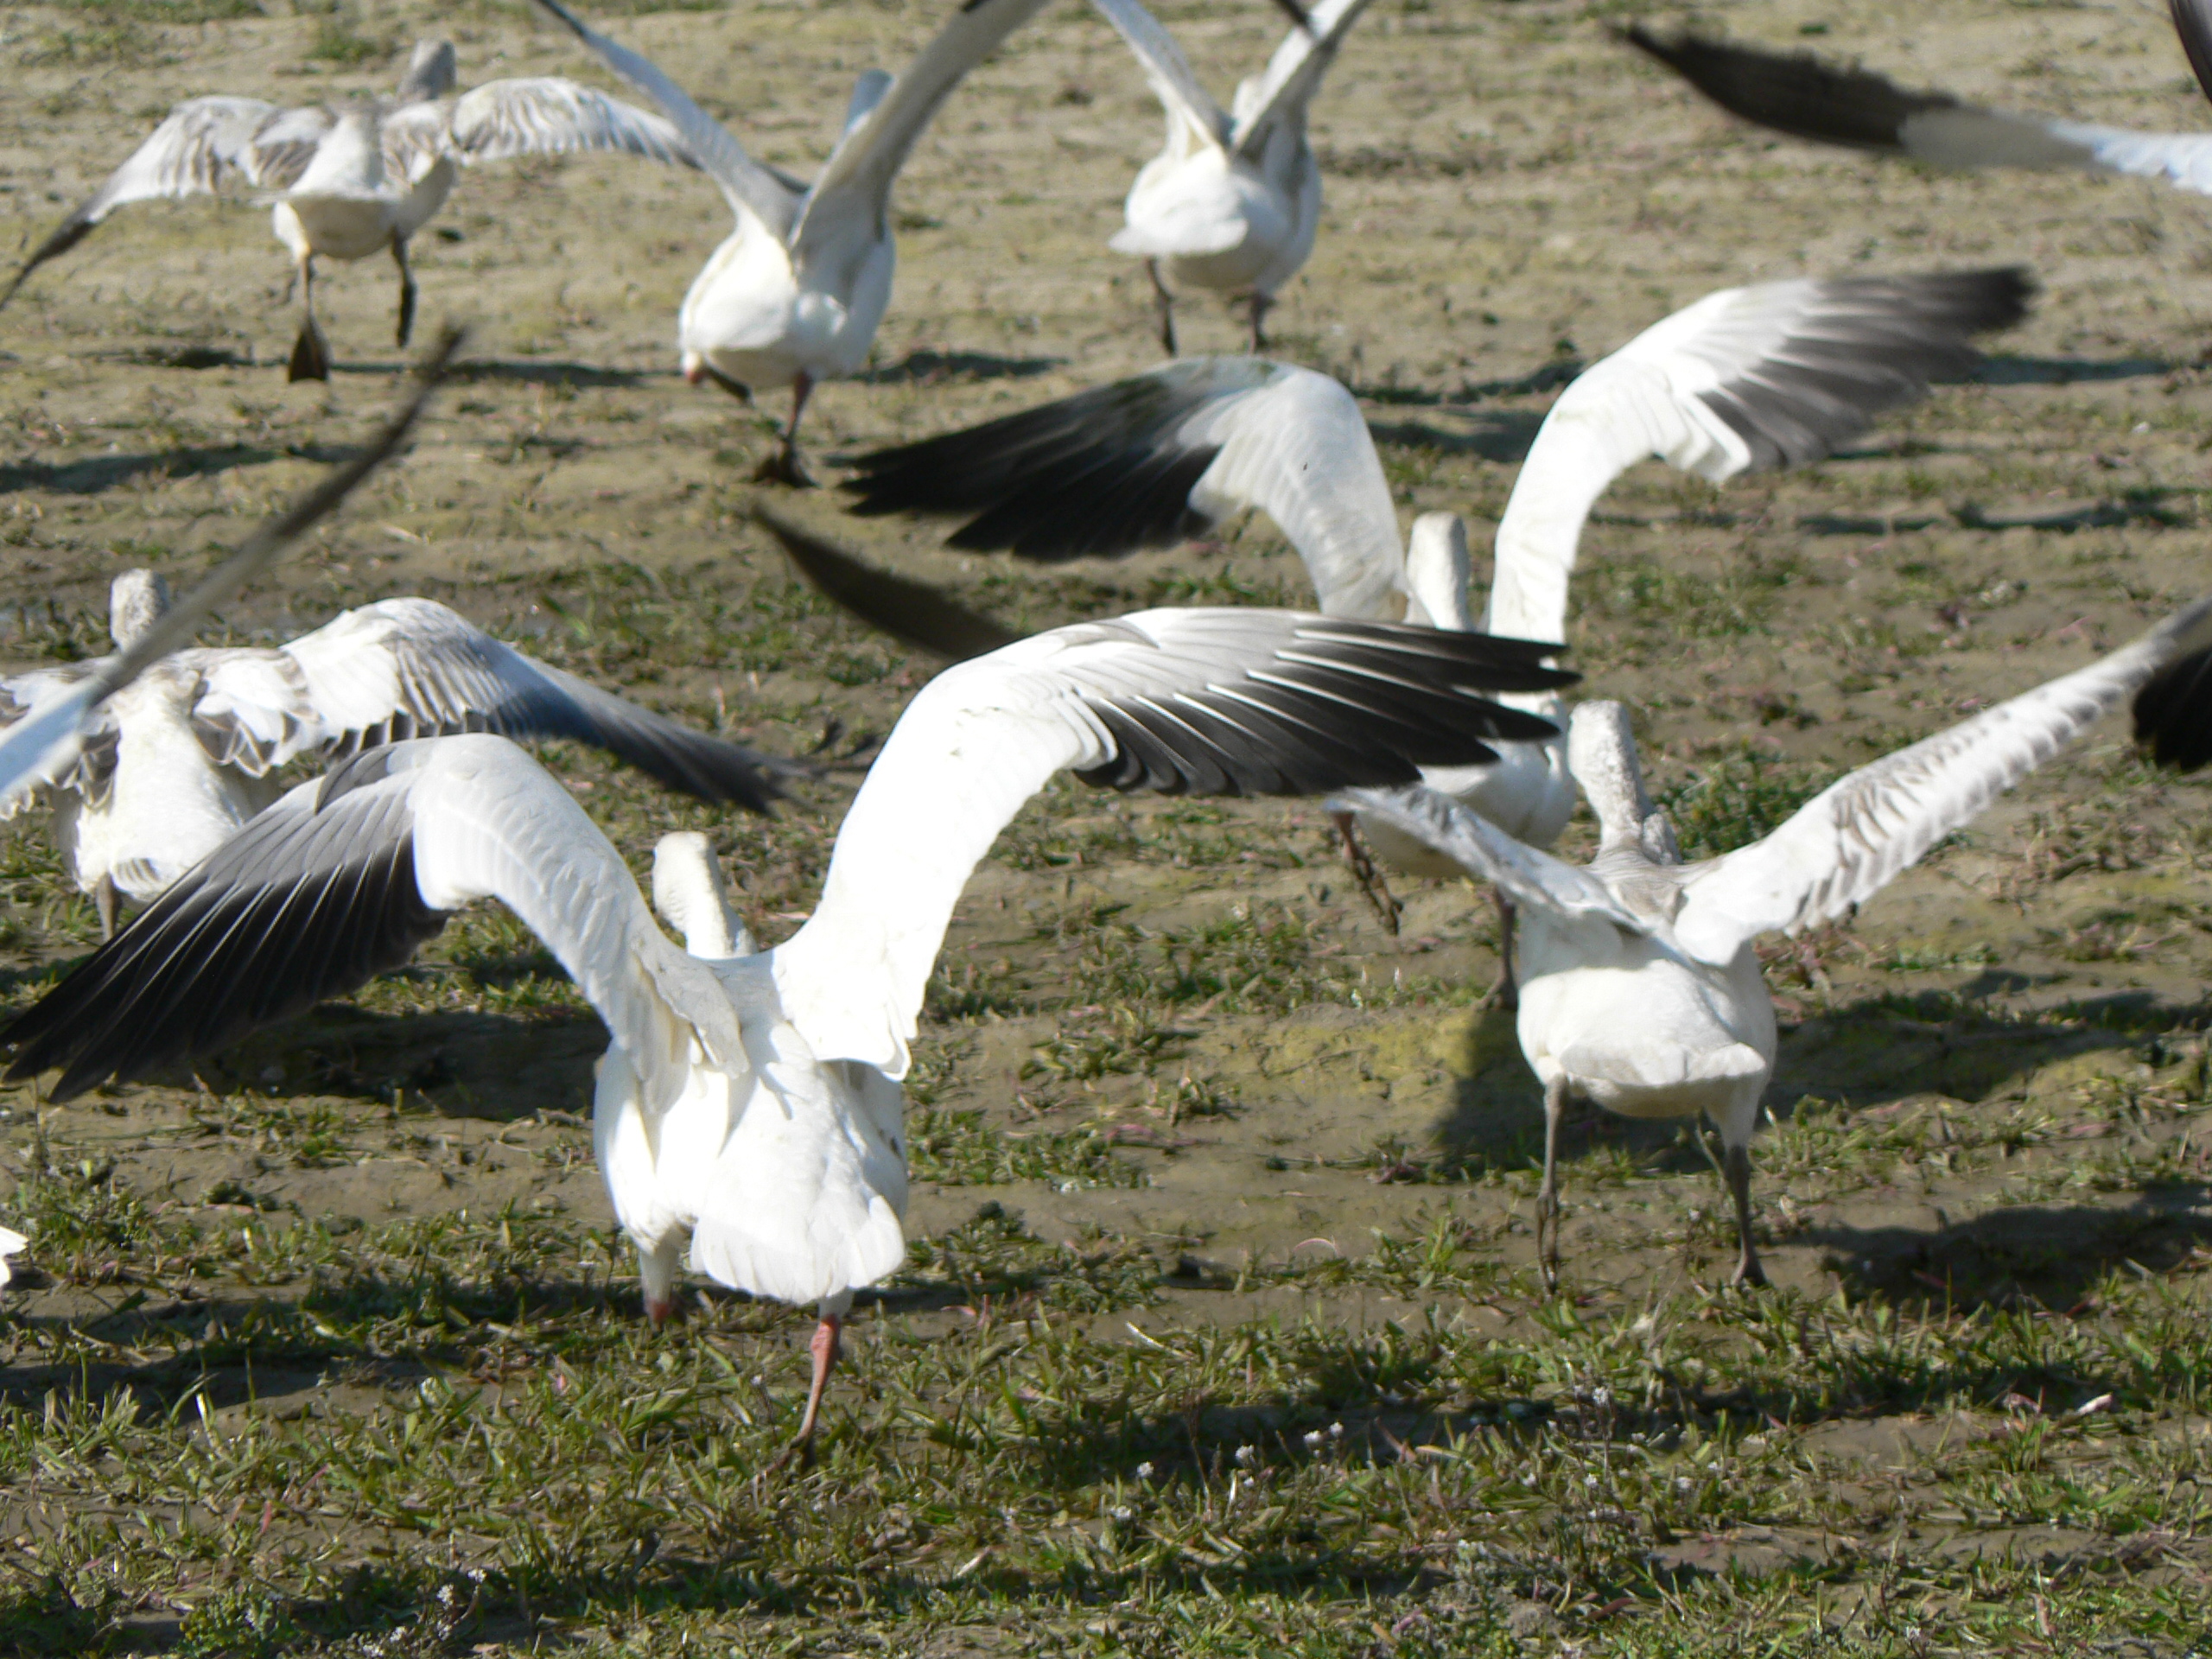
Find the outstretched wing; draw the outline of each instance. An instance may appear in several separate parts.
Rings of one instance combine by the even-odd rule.
[[[1378,818],[1459,863],[1470,874],[1496,886],[1518,906],[1565,918],[1595,916],[1637,932],[1646,925],[1622,906],[1605,886],[1587,871],[1521,842],[1452,797],[1422,786],[1398,789],[1345,790],[1331,805]]]
[[[798,212],[799,197],[776,173],[752,158],[736,139],[650,60],[590,29],[557,0],[534,0],[537,4],[567,28],[611,71],[650,99],[664,114],[697,165],[720,185],[734,207],[754,215],[779,237],[787,237]]]
[[[287,111],[259,99],[215,96],[192,99],[178,105],[136,151],[32,253],[0,296],[3,307],[36,268],[73,249],[114,209],[135,201],[214,194],[233,180],[252,186],[281,188],[297,180],[330,120],[320,108]]]
[[[947,543],[1050,562],[1172,545],[1247,507],[1268,512],[1306,563],[1324,613],[1382,620],[1403,614],[1404,554],[1388,483],[1357,404],[1338,382],[1317,372],[1246,357],[1186,360],[967,429],[855,458],[858,476],[848,483],[861,515],[916,512],[975,514]]]
[[[1873,895],[1944,836],[1961,827],[2176,658],[2212,645],[2212,598],[2196,602],[2088,668],[2055,680],[1855,772],[1813,798],[1764,840],[1692,868],[1683,880],[1684,904],[1674,924],[1677,941],[1693,955],[1714,964],[1729,961],[1745,942],[1770,931],[1794,931],[1836,918]]]
[[[2003,269],[1896,276],[1800,280],[1721,290],[1667,318],[1573,380],[1551,409],[1521,469],[1496,537],[1496,568],[1485,626],[1502,632],[1559,637],[1564,632],[1567,585],[1588,512],[1620,472],[1651,456],[1712,480],[1815,461],[1863,429],[1879,411],[1924,397],[1932,379],[1960,376],[1976,361],[1972,336],[2018,321],[2034,289],[2024,270]]]
[[[1996,166],[2042,169],[2072,168],[2160,177],[2192,192],[2212,194],[2212,134],[2153,134],[1983,109],[1941,92],[1913,92],[1872,73],[1834,67],[1810,55],[1778,53],[1683,34],[1666,40],[1639,26],[1630,26],[1622,37],[1679,73],[1713,101],[1746,120],[1796,137],[1910,157],[1934,166],[1957,168]],[[2186,47],[2193,39],[2177,0],[2176,16]]]
[[[1139,60],[1156,96],[1168,113],[1219,145],[1230,143],[1233,124],[1198,79],[1177,42],[1139,0],[1093,0],[1096,7]]]
[[[215,761],[257,774],[311,751],[334,756],[397,740],[481,730],[514,737],[563,737],[600,747],[671,787],[704,800],[766,812],[778,791],[767,773],[804,769],[696,731],[518,652],[435,601],[406,597],[361,607],[276,651],[199,652],[207,689],[194,710],[194,726]]]
[[[615,150],[666,163],[696,167],[699,165],[671,122],[561,77],[493,80],[448,103],[410,105],[393,112],[383,124],[386,168],[416,181],[442,156],[467,164],[522,156]]]
[[[797,261],[803,264],[817,251],[837,243],[848,226],[860,224],[873,236],[885,228],[891,189],[918,139],[955,87],[1015,29],[1040,10],[1045,0],[965,0],[947,23],[859,121],[849,124],[800,211],[799,221],[790,238]]]
[[[707,969],[661,935],[620,856],[573,799],[529,756],[499,737],[466,736],[397,744],[365,753],[289,793],[193,870],[0,1035],[17,1052],[8,1076],[17,1080],[59,1065],[57,1100],[112,1077],[127,1080],[212,1051],[404,963],[462,904],[490,896],[509,906],[562,962],[652,1089],[677,1087],[686,1043],[693,1034],[709,1052],[732,1061],[741,1057],[730,1006]]]
[[[1282,41],[1261,78],[1238,87],[1236,118],[1229,143],[1249,160],[1259,160],[1274,132],[1287,123],[1303,128],[1307,107],[1348,33],[1370,0],[1325,0],[1310,12],[1307,28],[1295,29]]]
[[[1552,722],[1490,702],[1482,691],[1544,689],[1573,678],[1540,666],[1556,646],[1401,625],[1337,620],[1289,611],[1224,609],[1158,610],[1053,630],[946,671],[910,702],[847,814],[814,918],[772,956],[784,1009],[819,1058],[859,1059],[902,1077],[925,983],[954,906],[974,867],[1021,805],[1063,768],[1096,785],[1207,794],[1314,794],[1347,786],[1412,783],[1422,764],[1467,764],[1492,755],[1484,739],[1551,737]]]

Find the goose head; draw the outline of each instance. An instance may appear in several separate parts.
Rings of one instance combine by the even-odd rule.
[[[442,40],[424,40],[415,44],[406,69],[397,87],[397,100],[401,105],[436,100],[450,92],[458,82],[454,49],[449,41]]]
[[[1627,709],[1616,701],[1592,701],[1576,705],[1570,718],[1567,751],[1568,768],[1590,804],[1600,826],[1600,855],[1629,850],[1662,865],[1680,862],[1680,855],[1670,824],[1649,798],[1642,775]]]
[[[730,906],[721,870],[705,835],[696,831],[673,833],[662,836],[655,847],[652,886],[652,901],[660,916],[683,936],[690,955],[706,959],[726,959],[754,954],[756,948],[745,924]]]
[[[127,651],[151,629],[171,607],[171,592],[164,578],[151,570],[135,569],[117,575],[111,583],[110,632],[117,650]]]
[[[1421,515],[1412,526],[1406,559],[1406,578],[1415,606],[1432,626],[1458,632],[1472,632],[1475,625],[1469,596],[1472,571],[1465,525],[1457,513],[1433,512]],[[1408,621],[1425,620],[1409,613]]]

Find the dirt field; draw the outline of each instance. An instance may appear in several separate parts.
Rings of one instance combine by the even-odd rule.
[[[1586,1117],[1571,1134],[1565,1295],[1540,1294],[1530,1228],[1540,1103],[1505,1017],[1478,1007],[1497,969],[1488,899],[1461,884],[1405,884],[1407,925],[1389,938],[1350,885],[1315,807],[1160,804],[1053,789],[978,872],[946,947],[912,1085],[912,1262],[859,1312],[815,1471],[761,1475],[795,1419],[810,1316],[691,1286],[682,1319],[652,1334],[592,1161],[586,1117],[601,1028],[537,944],[502,912],[469,912],[417,966],[199,1071],[50,1108],[28,1086],[0,1090],[0,1211],[34,1238],[0,1332],[0,1649],[17,1653],[1392,1654],[2188,1653],[2212,1640],[2212,1341],[2203,791],[2150,774],[2115,721],[1834,932],[1773,954],[1784,1033],[1756,1188],[1775,1290],[1733,1294],[1722,1191],[1686,1133]],[[1686,844],[1734,846],[1840,771],[2104,651],[2207,584],[2212,209],[2149,185],[2029,175],[1942,177],[1750,134],[1611,42],[1618,5],[1376,0],[1315,110],[1330,202],[1315,256],[1274,314],[1275,354],[1340,374],[1364,398],[1404,511],[1457,508],[1486,537],[1560,376],[1716,285],[1789,275],[2026,263],[2045,293],[1982,372],[1816,471],[1718,491],[1647,466],[1611,493],[1587,537],[1572,645],[1593,692],[1628,700]],[[769,418],[674,375],[674,309],[728,214],[698,178],[596,158],[479,169],[416,251],[425,321],[467,321],[474,359],[412,453],[226,620],[233,639],[280,638],[375,596],[429,594],[570,669],[770,747],[855,746],[932,671],[798,590],[745,514]],[[338,374],[288,388],[285,262],[258,211],[204,201],[124,212],[0,312],[0,649],[24,664],[99,649],[110,575],[139,563],[187,578],[366,431],[397,387],[390,267],[335,267],[321,287]],[[898,195],[900,276],[872,372],[816,399],[815,453],[943,430],[1154,362],[1143,274],[1104,246],[1159,122],[1140,74],[1102,20],[1064,0],[971,79],[919,149]],[[512,3],[262,14],[252,0],[80,0],[0,12],[0,242],[33,246],[180,96],[225,90],[300,103],[388,85],[410,38],[449,33],[463,76],[597,72]],[[2158,130],[2212,127],[2159,8],[1744,3],[1701,14],[1739,35],[1828,50],[1993,103]],[[944,8],[828,1],[664,10],[626,0],[596,15],[677,73],[768,160],[811,169],[858,70],[903,62]],[[1268,524],[1124,565],[1042,573],[939,550],[931,526],[843,521],[828,491],[790,510],[1026,626],[1168,599],[1292,599],[1301,573]],[[709,830],[767,939],[808,911],[847,790],[824,785],[770,823],[721,818],[564,749],[548,757],[639,866],[666,829]],[[96,936],[35,823],[0,839],[6,1002],[19,1007]],[[1161,10],[1221,96],[1280,34],[1264,0]],[[1238,325],[1202,300],[1184,309],[1185,350],[1235,350]]]

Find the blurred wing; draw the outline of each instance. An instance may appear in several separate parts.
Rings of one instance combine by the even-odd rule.
[[[1161,105],[1218,144],[1228,144],[1232,124],[1197,78],[1179,45],[1139,0],[1094,0],[1094,3],[1137,58]]]
[[[1187,360],[962,431],[856,458],[857,477],[847,483],[863,516],[897,512],[975,513],[947,544],[1051,562],[1084,556],[1116,556],[1186,539],[1235,512],[1255,506],[1271,516],[1307,564],[1324,613],[1381,619],[1402,613],[1403,551],[1388,483],[1357,404],[1340,385],[1323,375],[1247,357]]]
[[[1960,376],[1978,359],[1969,342],[1975,334],[2011,325],[2024,315],[2033,286],[2023,270],[2004,268],[1976,271],[1796,281],[1721,290],[1667,318],[1572,382],[1552,408],[1526,458],[1499,525],[1487,627],[1500,632],[1558,637],[1564,632],[1567,583],[1590,508],[1622,471],[1651,456],[1712,480],[1815,461],[1863,429],[1878,412],[1925,396],[1931,379]]]
[[[311,750],[341,754],[399,739],[480,731],[514,737],[564,737],[601,747],[673,788],[704,800],[765,811],[777,791],[763,771],[800,769],[690,728],[519,653],[435,601],[412,598],[385,601],[353,610],[276,652],[207,652],[205,693],[194,710],[194,725],[214,760],[257,774]]]
[[[2183,772],[2196,771],[2212,760],[2212,650],[2183,655],[2152,677],[2136,696],[2133,709],[2135,741],[2150,747],[2156,763]]]
[[[734,1014],[709,970],[661,935],[620,856],[572,798],[527,755],[498,737],[470,736],[401,744],[362,754],[288,794],[195,868],[0,1034],[17,1052],[9,1075],[19,1079],[59,1065],[58,1100],[111,1077],[127,1079],[208,1052],[404,963],[463,904],[487,896],[505,902],[559,958],[643,1077],[675,1087],[690,1034],[717,1057],[740,1058]]]
[[[2190,62],[2201,91],[2212,99],[2212,0],[2170,0],[2170,14],[2180,42]]]
[[[1230,143],[1246,159],[1258,161],[1274,131],[1287,123],[1303,128],[1308,105],[1351,27],[1366,8],[1370,0],[1325,0],[1309,13],[1310,29],[1295,28],[1281,43],[1260,79],[1248,92],[1240,88],[1238,116]]]
[[[1795,931],[1836,918],[1877,893],[1943,837],[1970,821],[2001,793],[2062,749],[2175,658],[2212,645],[2212,598],[2198,601],[2098,663],[2038,688],[1857,771],[1817,796],[1764,840],[1692,868],[1683,880],[1685,902],[1674,924],[1676,940],[1691,954],[1710,963],[1726,963],[1750,939],[1770,931]]]
[[[1015,643],[1021,636],[963,607],[927,584],[873,568],[833,543],[756,506],[755,518],[775,536],[805,580],[840,607],[903,643],[957,662],[993,652]]]
[[[465,162],[592,150],[623,152],[665,163],[698,166],[673,123],[569,79],[546,77],[495,80],[474,89],[452,104],[448,126],[454,154]]]
[[[0,734],[0,823],[37,804],[41,789],[65,783],[79,766],[84,753],[86,729],[92,705],[107,690],[99,678],[88,672],[72,683],[55,685]]]
[[[841,241],[847,227],[859,223],[873,235],[885,233],[891,188],[918,139],[955,87],[1015,29],[1040,10],[1046,0],[966,0],[951,19],[860,119],[845,131],[803,207],[790,240],[797,260],[804,264],[811,251]]]
[[[1669,41],[1633,25],[1623,37],[1680,74],[1712,100],[1745,120],[1796,137],[1910,157],[1933,166],[1957,168],[1999,166],[2038,169],[2076,168],[2164,178],[2183,188],[2212,194],[2212,134],[2151,134],[1980,109],[1941,92],[1912,92],[1872,73],[1835,67],[1808,55],[1783,54],[1681,35]]]
[[[716,181],[734,206],[754,215],[778,236],[788,238],[800,200],[779,175],[751,158],[736,139],[651,61],[588,28],[558,0],[534,0],[537,4],[569,29],[601,63],[656,105],[680,137],[682,144],[700,168]]]
[[[36,267],[71,250],[115,208],[137,201],[213,194],[233,179],[280,188],[292,181],[305,163],[284,176],[289,149],[279,145],[264,155],[255,149],[255,138],[278,117],[311,118],[320,122],[315,136],[327,129],[328,118],[321,110],[286,111],[259,99],[208,96],[179,104],[136,151],[30,255],[0,297],[3,307]]]
[[[911,702],[862,785],[839,835],[818,908],[805,927],[772,954],[784,1009],[819,1058],[856,1058],[902,1077],[925,984],[954,906],[975,866],[1019,808],[1060,769],[1098,786],[1205,794],[1309,794],[1357,785],[1412,783],[1421,764],[1468,763],[1493,754],[1481,739],[1551,735],[1552,723],[1488,702],[1480,690],[1537,689],[1570,678],[1539,666],[1553,646],[1399,625],[1335,620],[1281,610],[1158,610],[1053,630],[946,671]]]
[[[1522,842],[1452,797],[1419,786],[1395,790],[1362,789],[1344,791],[1331,805],[1381,819],[1461,865],[1471,875],[1495,885],[1518,906],[1567,918],[1596,915],[1638,933],[1648,930],[1591,872]]]

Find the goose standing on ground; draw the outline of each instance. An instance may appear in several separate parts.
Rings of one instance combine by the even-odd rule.
[[[1540,664],[1557,646],[1260,609],[1157,610],[1047,632],[945,671],[909,703],[844,817],[815,913],[791,940],[747,955],[700,841],[676,836],[656,849],[655,894],[692,948],[678,951],[658,930],[617,850],[543,768],[504,740],[480,735],[404,742],[363,753],[284,796],[0,1035],[19,1048],[11,1077],[61,1065],[57,1100],[111,1075],[127,1078],[214,1048],[402,963],[464,902],[498,897],[546,943],[607,1024],[613,1044],[598,1067],[595,1134],[619,1218],[638,1247],[647,1306],[663,1316],[686,1234],[693,1266],[727,1285],[821,1309],[801,1445],[807,1444],[853,1294],[901,1265],[906,1185],[901,1089],[926,982],[960,891],[1005,823],[1061,769],[1096,785],[1206,794],[1310,794],[1344,785],[1410,782],[1419,764],[1480,760],[1487,735],[1532,737],[1543,723],[1485,700],[1482,689],[1530,690],[1573,678]]]
[[[945,544],[1050,562],[1173,544],[1251,508],[1270,516],[1304,562],[1324,612],[1551,640],[1566,638],[1568,583],[1589,512],[1620,473],[1652,456],[1713,481],[1820,461],[1885,410],[1924,397],[1932,379],[1961,375],[1977,360],[1970,340],[2024,316],[2033,285],[2019,269],[1789,281],[1717,291],[1659,322],[1574,379],[1551,407],[1523,461],[1496,534],[1489,600],[1477,624],[1465,529],[1454,514],[1424,514],[1402,550],[1395,509],[1371,437],[1352,394],[1327,375],[1249,358],[1192,359],[952,434],[855,457],[855,512],[973,514]],[[1575,797],[1557,741],[1536,745],[1500,744],[1496,763],[1426,779],[1533,845],[1548,846],[1565,829]],[[1383,823],[1363,823],[1383,861],[1417,876],[1457,874],[1458,867]],[[1354,868],[1389,925],[1396,905],[1347,836]],[[1548,718],[1563,712],[1554,693],[1515,701]],[[1508,957],[1512,912],[1501,895]]]
[[[2163,179],[2183,190],[2212,195],[2212,133],[2159,134],[1980,108],[1941,92],[1910,91],[1876,73],[1831,66],[1807,54],[1787,54],[1681,34],[1665,39],[1640,26],[1630,26],[1622,38],[1675,72],[1719,106],[1750,122],[1795,137],[1904,156],[1941,168],[2014,167],[2038,170],[2075,168]],[[2212,0],[2171,0],[2171,15],[2201,89],[2212,98]]]
[[[709,380],[743,397],[769,387],[790,386],[793,402],[781,449],[760,469],[762,481],[811,484],[799,459],[796,435],[809,397],[817,381],[853,373],[865,362],[889,301],[896,259],[889,213],[892,189],[917,141],[953,89],[1015,29],[1039,10],[1045,0],[967,0],[899,78],[874,69],[861,75],[851,95],[837,145],[811,187],[750,156],[734,137],[649,60],[593,30],[556,0],[537,0],[614,73],[658,105],[728,197],[736,226],[695,278],[681,308],[678,328],[683,373],[693,385]]]
[[[234,181],[274,192],[273,232],[291,252],[303,303],[302,324],[289,365],[289,380],[327,380],[330,358],[314,308],[315,258],[352,261],[389,251],[401,277],[396,340],[409,344],[417,291],[407,256],[407,242],[444,204],[463,165],[525,156],[613,149],[666,163],[696,164],[669,123],[585,86],[557,78],[497,79],[448,100],[455,78],[454,48],[441,40],[418,43],[394,99],[289,109],[256,99],[219,95],[178,104],[140,148],[33,253],[0,297],[3,307],[36,268],[73,248],[115,209],[134,201],[214,194]]]
[[[1179,349],[1173,313],[1175,287],[1195,287],[1249,302],[1251,349],[1264,350],[1264,317],[1276,291],[1304,264],[1313,246],[1322,201],[1321,178],[1306,137],[1307,110],[1341,44],[1370,0],[1324,0],[1281,42],[1262,74],[1239,83],[1229,114],[1215,105],[1173,38],[1138,0],[1096,0],[1096,3],[1140,61],[1166,116],[1164,149],[1141,169],[1125,202],[1125,226],[1109,242],[1115,251],[1143,257],[1157,301],[1160,342],[1172,357]]]
[[[363,606],[277,649],[202,648],[175,651],[111,698],[88,728],[74,764],[48,772],[43,788],[7,804],[3,818],[43,800],[54,808],[55,836],[78,887],[93,897],[105,938],[112,936],[119,899],[146,900],[163,891],[276,798],[267,774],[302,756],[334,757],[400,738],[469,730],[572,739],[601,747],[673,788],[705,800],[765,811],[775,790],[766,773],[795,766],[690,728],[516,652],[433,600],[404,597]],[[158,624],[168,605],[168,584],[151,571],[129,570],[112,582],[110,629],[118,652],[128,652]],[[99,677],[111,658],[0,677],[0,717],[28,718]]]
[[[1507,835],[1448,797],[1426,791],[1355,791],[1344,799],[1506,890],[1520,907],[1518,1034],[1524,1056],[1545,1088],[1546,1152],[1537,1211],[1541,1262],[1548,1283],[1554,1281],[1559,1255],[1556,1141],[1567,1103],[1578,1096],[1631,1118],[1711,1117],[1720,1135],[1739,1236],[1738,1281],[1764,1282],[1751,1225],[1749,1147],[1776,1052],[1776,1018],[1753,946],[1763,933],[1796,932],[1845,917],[2178,657],[2212,645],[2212,599],[2200,601],[2109,656],[1854,772],[1813,798],[1767,837],[1719,857],[1684,865],[1669,824],[1646,794],[1625,711],[1617,702],[1587,702],[1574,708],[1568,741],[1571,767],[1600,823],[1600,849],[1587,866],[1573,866]]]

